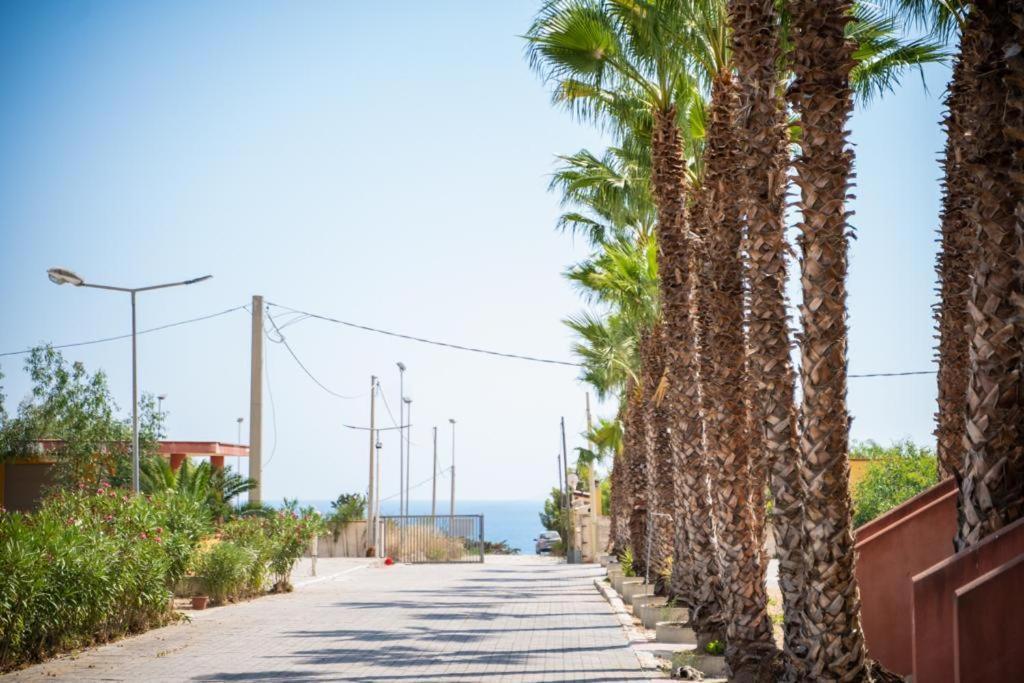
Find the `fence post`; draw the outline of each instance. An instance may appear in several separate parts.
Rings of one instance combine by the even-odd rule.
[[[485,548],[484,531],[484,519],[483,515],[479,515],[479,538],[480,558],[480,562],[483,563],[484,561]]]

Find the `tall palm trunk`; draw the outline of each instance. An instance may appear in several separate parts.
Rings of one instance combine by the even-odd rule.
[[[708,457],[713,469],[712,485],[727,622],[727,659],[735,681],[775,681],[772,666],[776,651],[767,606],[765,574],[751,501],[751,486],[763,486],[763,482],[752,482],[750,462],[752,455],[747,430],[743,289],[740,251],[742,232],[739,208],[733,194],[733,184],[739,172],[735,120],[739,104],[738,89],[729,70],[723,70],[713,85],[705,145],[705,175],[693,213],[694,232],[703,237],[700,251],[704,276],[699,293],[705,325],[702,331],[701,362],[705,433]]]
[[[740,127],[743,167],[740,202],[745,216],[749,310],[748,321],[748,370],[753,391],[752,419],[764,450],[760,459],[769,469],[769,483],[773,501],[772,520],[779,562],[779,583],[783,599],[784,647],[793,678],[800,678],[800,659],[807,649],[800,644],[804,556],[803,515],[805,484],[802,480],[795,422],[794,382],[790,351],[791,346],[785,290],[787,278],[785,223],[788,156],[788,130],[784,104],[778,91],[780,51],[778,20],[773,0],[732,0],[730,4],[734,58],[742,90],[744,119]]]
[[[686,166],[675,108],[656,112],[651,144],[652,166],[652,190],[658,210],[658,262],[669,388],[666,398],[666,408],[672,417],[670,426],[673,448],[677,461],[678,495],[686,512],[683,523],[692,553],[692,594],[679,596],[690,599],[691,622],[699,635],[718,637],[721,633],[722,619],[717,600],[718,584],[714,531],[711,517],[706,462],[702,444],[702,429],[696,348],[696,334],[691,297],[692,240],[687,230],[686,211]],[[681,553],[684,549],[677,545],[673,566],[683,567]],[[677,575],[676,590],[683,589]]]
[[[656,579],[658,591],[664,593],[673,558],[673,550],[675,539],[675,526],[673,521],[675,488],[674,481],[676,463],[670,439],[669,424],[671,417],[664,399],[665,378],[664,347],[664,331],[659,323],[653,330],[651,338],[653,360],[655,364],[649,382],[648,398],[650,414],[649,428],[652,434],[650,473],[652,514],[650,518],[651,548],[651,576]]]
[[[630,471],[630,459],[637,457],[637,413],[640,408],[634,383],[629,383],[624,390],[624,397],[622,419],[622,452],[616,456],[612,474],[612,553],[618,557],[630,548],[630,530],[629,525],[634,496]]]
[[[1010,55],[1020,50],[1020,38],[1005,0],[975,1],[962,39],[963,59],[970,64],[971,101],[966,118],[971,133],[965,161],[973,192],[970,222],[976,242],[968,306],[973,328],[970,347],[971,369],[967,394],[965,460],[959,496],[958,548],[967,548],[1024,514],[1024,454],[1021,391],[1021,305],[1024,300],[1021,283],[1021,236],[1017,212],[1021,198],[1015,166],[1022,141],[1013,139],[1014,107],[1007,107],[1008,85],[1010,98],[1020,95],[1006,61],[1007,47],[1016,47]],[[1011,126],[1003,128],[1007,112]]]
[[[971,195],[969,177],[964,164],[967,143],[965,113],[970,102],[969,81],[966,72],[970,67],[962,53],[955,62],[946,100],[947,112],[944,123],[947,135],[944,162],[944,194],[941,214],[940,245],[936,266],[939,283],[940,301],[935,314],[939,338],[937,386],[938,390],[936,428],[938,471],[941,478],[960,474],[963,466],[967,386],[970,366],[969,355],[970,338],[967,305],[971,264],[970,256],[973,240],[969,216]]]
[[[853,46],[843,37],[851,6],[850,0],[794,0],[790,4],[792,18],[793,68],[796,77],[789,94],[801,124],[800,154],[796,160],[802,217],[800,229],[802,300],[800,308],[802,331],[800,339],[802,398],[800,418],[801,463],[806,487],[805,531],[807,535],[805,593],[806,674],[811,680],[837,681],[868,680],[865,643],[860,623],[860,599],[854,572],[854,543],[851,528],[848,450],[849,417],[846,404],[847,340],[846,278],[848,265],[847,202],[853,155],[847,144],[846,124],[853,106],[849,80]]]
[[[647,573],[647,551],[650,541],[648,530],[651,501],[651,475],[653,444],[652,415],[650,395],[652,391],[651,375],[656,375],[654,368],[656,364],[650,330],[645,330],[641,333],[639,344],[641,363],[641,377],[635,391],[636,408],[635,421],[634,457],[630,458],[629,474],[633,499],[629,520],[630,540],[633,557],[633,566],[639,577]]]

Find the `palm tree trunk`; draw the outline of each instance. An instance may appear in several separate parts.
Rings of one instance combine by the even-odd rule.
[[[944,162],[944,190],[940,232],[940,246],[936,266],[939,284],[940,301],[935,314],[939,338],[938,353],[936,435],[939,478],[960,475],[963,466],[967,387],[970,367],[969,354],[970,337],[967,307],[972,239],[969,215],[971,193],[968,189],[970,182],[963,162],[967,145],[965,111],[970,101],[969,81],[965,73],[969,67],[962,53],[955,62],[946,100],[947,112],[944,122],[947,135]]]
[[[871,680],[866,668],[866,648],[860,622],[860,599],[855,577],[848,460],[849,417],[846,404],[847,344],[846,280],[848,265],[848,227],[845,203],[848,196],[853,155],[848,147],[846,124],[853,106],[849,80],[853,46],[843,37],[851,6],[850,0],[795,0],[791,3],[794,81],[789,94],[801,124],[800,154],[795,163],[800,191],[801,229],[802,334],[800,338],[802,393],[800,443],[803,478],[806,483],[805,524],[807,562],[804,597],[807,676],[814,680]]]
[[[624,390],[622,421],[623,429],[622,452],[617,455],[613,466],[612,497],[612,552],[617,558],[630,548],[630,533],[629,524],[634,495],[631,477],[629,476],[630,458],[636,457],[637,429],[636,416],[638,405],[635,399],[635,388],[631,382]]]
[[[758,460],[769,468],[769,484],[773,501],[772,520],[779,563],[779,583],[783,599],[784,648],[791,678],[800,679],[800,661],[806,650],[800,639],[803,610],[801,605],[804,569],[803,509],[805,493],[797,441],[791,345],[785,289],[787,278],[785,220],[788,162],[788,128],[783,101],[778,91],[780,42],[777,13],[773,2],[764,0],[732,0],[730,4],[734,58],[741,83],[745,120],[740,127],[743,168],[741,202],[746,220],[746,251],[749,305],[748,326],[748,369],[753,390],[752,419],[761,438],[763,453]]]
[[[743,276],[740,250],[742,233],[740,212],[733,191],[739,168],[735,118],[739,108],[738,89],[729,70],[724,70],[713,84],[705,144],[705,175],[693,213],[694,232],[703,237],[701,249],[703,280],[699,296],[706,326],[702,327],[701,362],[705,432],[708,457],[714,472],[712,487],[727,620],[727,659],[735,681],[774,681],[773,662],[777,655],[767,608],[765,573],[751,502],[751,486],[763,487],[763,482],[751,482],[750,459],[754,455],[747,432]]]
[[[967,307],[972,320],[970,352],[971,368],[967,393],[965,459],[959,497],[958,549],[969,547],[1024,514],[1024,467],[1021,387],[1021,304],[1024,300],[1021,283],[1021,240],[1019,218],[1014,214],[1020,207],[1019,176],[1014,173],[1020,160],[1021,140],[1012,139],[1015,107],[1006,105],[1018,95],[1019,75],[1010,73],[1006,59],[1006,48],[1014,43],[1019,51],[1020,37],[1005,0],[975,1],[962,39],[963,59],[969,63],[970,100],[966,120],[971,132],[966,157],[966,172],[970,174],[973,204],[969,216],[976,240],[971,285]],[[1004,128],[1004,117],[1009,113],[1010,126]]]
[[[717,638],[723,634],[723,622],[718,599],[719,591],[717,558],[707,476],[707,464],[702,442],[702,426],[695,322],[692,307],[692,240],[687,231],[686,210],[686,164],[674,108],[656,112],[652,137],[652,190],[658,209],[658,263],[666,353],[667,377],[666,409],[671,417],[671,441],[677,464],[676,495],[683,513],[676,522],[683,525],[684,533],[677,533],[677,539],[690,541],[687,547],[677,543],[674,552],[674,568],[692,567],[693,574],[689,579],[677,574],[672,585],[673,596],[688,601],[692,627],[703,638]]]
[[[646,564],[649,539],[648,532],[648,520],[651,490],[651,468],[653,445],[653,432],[651,428],[651,403],[649,398],[650,382],[649,375],[653,373],[654,358],[652,356],[651,333],[648,329],[641,333],[639,345],[641,360],[641,378],[635,389],[633,398],[636,402],[634,450],[630,457],[628,470],[633,497],[629,520],[630,540],[633,557],[633,566],[638,576],[644,576],[647,570]]]
[[[675,532],[673,520],[675,487],[674,478],[676,465],[668,428],[670,417],[664,398],[665,381],[664,346],[664,331],[659,323],[652,332],[650,341],[651,345],[652,373],[646,378],[649,383],[647,397],[650,414],[649,425],[651,432],[650,493],[649,497],[652,513],[650,520],[651,546],[651,575],[655,582],[659,593],[665,593],[672,563]]]

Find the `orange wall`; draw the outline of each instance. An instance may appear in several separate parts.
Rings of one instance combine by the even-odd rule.
[[[858,556],[856,570],[862,604],[862,623],[869,654],[890,670],[901,675],[912,674],[913,610],[912,577],[948,557],[952,552],[952,541],[956,525],[956,488],[953,479],[947,479],[935,487],[915,497],[856,530]]]

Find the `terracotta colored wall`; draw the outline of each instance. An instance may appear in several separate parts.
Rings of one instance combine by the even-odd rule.
[[[891,671],[905,676],[912,672],[913,613],[912,608],[912,577],[951,555],[956,523],[956,489],[951,480],[947,480],[858,529],[856,549],[858,553],[856,572],[862,603],[862,622],[869,654]]]
[[[1024,554],[984,575],[955,591],[954,607],[955,683],[978,683],[992,681],[1024,681],[1024,605]]]
[[[952,683],[954,679],[954,606],[955,592],[966,584],[1012,560],[1024,553],[1024,518],[985,538],[975,547],[952,556],[914,577],[913,582],[913,620],[914,625],[913,660],[915,683]],[[990,615],[1000,611],[995,604],[988,603]]]
[[[4,467],[5,471],[4,482],[3,503],[6,508],[13,511],[30,511],[35,509],[42,497],[43,489],[52,483],[50,472],[52,465],[48,463],[7,463]]]

